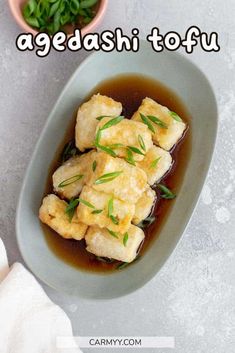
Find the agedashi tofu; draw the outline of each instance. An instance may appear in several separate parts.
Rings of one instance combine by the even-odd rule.
[[[119,116],[122,111],[122,104],[113,100],[114,99],[98,94],[97,95],[93,95],[89,101],[81,105],[78,110],[77,117],[75,132],[76,145],[79,150],[83,151],[88,148],[92,148],[94,143],[95,133],[98,122],[97,117],[104,116],[104,115],[111,116]]]
[[[95,157],[97,165],[95,171],[90,172],[90,174],[87,179],[87,184],[91,186],[98,191],[101,191],[106,193],[111,194],[116,198],[125,201],[129,203],[135,204],[145,190],[147,186],[147,177],[145,172],[141,169],[137,167],[133,166],[128,163],[123,159],[119,158],[115,158],[106,153],[98,152]]]
[[[171,111],[166,107],[159,104],[150,98],[145,98],[137,111],[132,117],[132,120],[137,121],[142,121],[141,114],[143,114],[148,120],[152,126],[155,132],[152,132],[153,138],[154,143],[158,145],[162,148],[168,151],[175,145],[182,136],[185,129],[186,129],[186,124],[178,116],[178,115]],[[160,126],[147,117],[149,116],[154,117],[151,119],[157,118],[160,122]]]
[[[146,154],[144,159],[138,163],[138,166],[145,171],[146,174],[148,179],[148,184],[152,185],[157,182],[159,182],[161,178],[165,175],[172,165],[172,158],[170,153],[157,146],[155,146],[149,150]]]
[[[77,216],[79,221],[84,223],[88,225],[97,225],[101,228],[107,228],[115,232],[125,233],[130,226],[135,210],[135,206],[132,204],[114,198],[112,194],[108,194],[94,189],[88,186],[84,186],[80,195],[80,202],[77,208]]]
[[[70,223],[69,218],[65,211],[68,204],[55,195],[53,194],[49,194],[44,198],[41,206],[39,210],[39,217],[42,222],[46,224],[64,238],[69,239],[81,240],[84,236],[88,226],[78,221],[76,213],[74,215]]]
[[[140,122],[135,121],[127,119],[123,119],[119,123],[101,131],[100,144],[104,146],[113,146],[113,149],[119,157],[127,157],[127,146],[137,148],[139,152],[133,152],[133,156],[135,161],[139,161],[143,159],[145,154],[153,145],[151,132],[146,125]],[[97,127],[96,132],[104,126],[108,122],[113,118],[103,118],[99,123]],[[115,145],[121,145],[123,146],[115,148]]]
[[[54,191],[58,194],[63,198],[70,199],[78,196],[79,195],[86,180],[87,175],[90,170],[92,170],[92,165],[94,158],[93,158],[96,153],[95,151],[91,151],[80,156],[76,156],[71,158],[58,168],[54,173],[52,177]]]
[[[151,212],[153,206],[156,199],[156,192],[149,187],[148,188],[143,194],[137,202],[135,206],[135,213],[132,222],[137,225],[143,220],[148,217]]]
[[[101,229],[97,226],[89,227],[85,238],[87,246],[86,250],[100,257],[106,257],[125,262],[132,262],[136,258],[138,249],[140,245],[144,239],[144,232],[139,228],[133,225],[131,225],[127,232],[128,236],[126,236],[126,242],[122,240],[124,236],[120,234],[117,234],[117,237],[112,236],[106,229]]]

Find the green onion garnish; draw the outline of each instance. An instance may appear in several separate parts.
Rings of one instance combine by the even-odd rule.
[[[154,116],[150,115],[149,115],[146,117],[152,121],[152,122],[156,124],[162,128],[168,129],[166,128],[168,128],[167,124],[158,118]]]
[[[103,175],[96,180],[95,183],[97,185],[112,181],[113,180],[119,176],[124,172],[122,171],[118,171],[116,172],[108,173]]]
[[[92,167],[93,172],[95,172],[97,165],[97,161],[95,160],[94,162],[93,160]]]
[[[127,232],[126,232],[123,237],[123,245],[126,247],[129,236]]]
[[[81,179],[84,175],[76,175],[74,176],[73,176],[61,182],[58,186],[58,188],[61,188],[69,185]]]
[[[141,119],[146,126],[147,124],[147,126],[152,133],[155,133],[155,130],[153,126],[146,116],[141,113],[140,114]]]
[[[112,236],[118,239],[119,238],[117,233],[108,229],[107,230],[111,236]]]
[[[150,165],[151,168],[155,168],[158,164],[159,160],[160,162],[161,157],[158,158],[153,161],[152,162]]]
[[[133,152],[137,154],[144,155],[142,156],[146,155],[142,152],[141,151],[141,150],[133,146],[128,146],[128,150],[129,149]]]
[[[176,113],[172,111],[170,111],[170,114],[173,119],[179,122],[182,122],[182,120],[177,113]]]
[[[146,147],[143,139],[141,135],[138,135],[138,140],[139,144],[143,151],[146,151]]]
[[[118,116],[105,123],[101,128],[101,130],[104,130],[111,127],[112,126],[116,125],[121,122],[124,118],[124,116]]]
[[[162,184],[158,184],[157,186],[161,191],[161,197],[167,199],[174,199],[176,196],[176,194],[175,194],[168,188],[164,185]]]

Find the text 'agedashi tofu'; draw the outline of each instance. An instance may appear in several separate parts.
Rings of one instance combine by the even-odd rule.
[[[54,230],[64,238],[69,239],[81,240],[84,236],[88,226],[78,221],[77,215],[75,213],[70,223],[69,218],[65,211],[68,205],[65,201],[61,200],[54,194],[50,194],[45,197],[39,210],[39,216],[40,220]]]
[[[115,232],[125,233],[130,226],[135,210],[135,206],[132,204],[114,198],[112,194],[108,194],[94,189],[88,186],[84,186],[80,195],[80,202],[77,208],[77,214],[78,220],[88,225],[97,225],[101,228],[107,228]]]
[[[153,130],[152,133],[154,143],[158,145],[162,148],[168,151],[175,145],[182,136],[186,128],[186,124],[182,120],[176,113],[172,112],[166,107],[159,104],[150,98],[144,98],[141,105],[131,118],[135,121],[142,121],[147,119],[146,123],[151,125]]]
[[[145,190],[147,186],[147,177],[145,172],[139,168],[131,165],[123,159],[117,157],[115,158],[107,154],[108,153],[98,152],[95,157],[96,165],[95,171],[90,172],[90,174],[87,178],[87,184],[91,186],[98,191],[101,191],[106,193],[111,194],[116,198],[125,201],[129,203],[135,204]]]
[[[73,157],[68,160],[55,171],[52,177],[54,191],[58,194],[63,198],[70,199],[78,196],[80,193],[84,184],[85,184],[88,172],[92,169],[92,165],[94,158],[93,158],[96,153],[95,151],[91,151],[82,155]]]
[[[140,245],[144,239],[144,232],[139,228],[135,226],[131,225],[127,232],[128,236],[126,236],[126,242],[122,240],[124,236],[120,234],[116,234],[116,237],[112,236],[106,229],[101,229],[97,226],[93,227],[89,227],[85,238],[87,246],[86,250],[100,257],[105,257],[114,259],[125,262],[132,262],[136,258],[138,249]]]
[[[160,180],[167,172],[171,167],[172,165],[172,158],[170,153],[157,146],[155,146],[149,150],[146,154],[144,159],[142,161],[138,162],[138,167],[144,170],[147,176],[149,185],[152,185],[160,181]]]
[[[96,129],[98,122],[97,117],[104,116],[119,116],[122,111],[122,104],[113,100],[114,99],[98,94],[97,95],[93,95],[89,101],[81,105],[78,110],[76,123],[75,134],[76,145],[79,150],[83,151],[88,148],[92,148],[93,146]]]
[[[145,154],[153,145],[151,132],[146,125],[140,122],[135,121],[127,119],[124,119],[117,124],[106,129],[102,130],[103,126],[109,122],[112,118],[103,118],[99,123],[96,130],[96,134],[101,129],[100,140],[100,144],[103,146],[108,146],[112,147],[116,154],[120,157],[127,157],[127,150],[128,146],[131,148],[138,148],[139,153],[133,152],[135,161],[139,161],[143,159]],[[115,145],[121,147],[115,147]]]

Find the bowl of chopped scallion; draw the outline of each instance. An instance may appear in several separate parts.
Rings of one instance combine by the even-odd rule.
[[[25,32],[31,33],[35,35],[39,32],[45,32],[52,35],[59,31],[63,31],[69,35],[77,28],[81,30],[81,34],[84,35],[93,31],[95,27],[99,24],[104,14],[107,7],[108,0],[8,0],[10,7],[12,13],[17,22]]]

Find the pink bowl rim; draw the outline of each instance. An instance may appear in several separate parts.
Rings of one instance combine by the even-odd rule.
[[[34,36],[41,32],[34,29],[26,23],[22,15],[22,14],[17,11],[18,3],[16,4],[15,0],[8,0],[8,3],[12,14],[18,24],[26,33],[30,33]],[[97,14],[89,24],[81,29],[81,35],[83,36],[91,32],[98,26],[102,19],[106,11],[108,3],[108,0],[101,0],[99,8]],[[67,36],[69,37],[73,34],[69,34]]]

